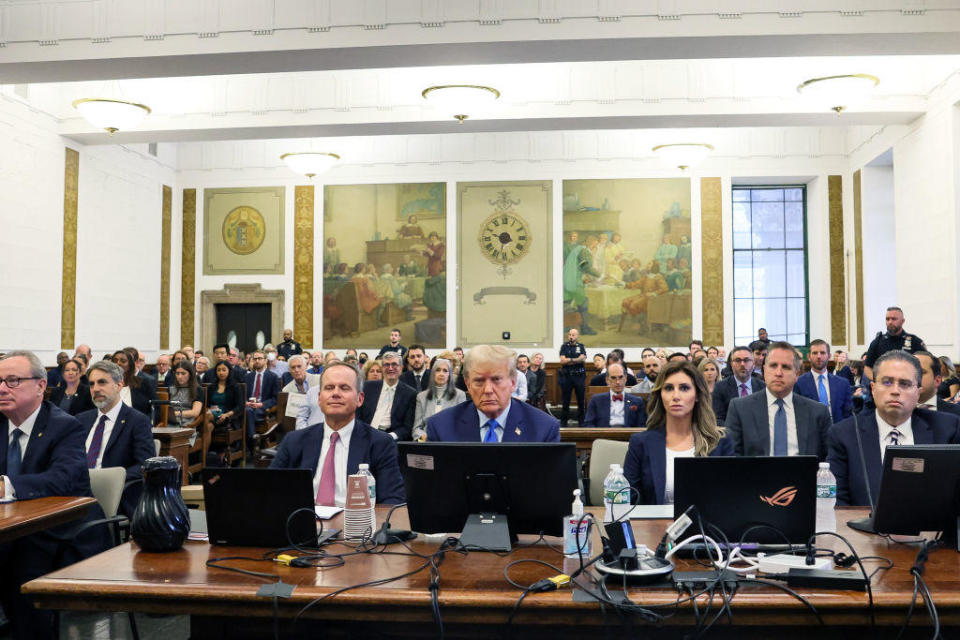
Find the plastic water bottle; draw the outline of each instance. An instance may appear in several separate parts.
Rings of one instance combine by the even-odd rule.
[[[374,476],[369,470],[369,464],[365,463],[358,464],[358,474],[363,475],[367,477],[367,483],[370,499],[371,507],[376,506],[376,481]]]
[[[816,527],[817,532],[825,531],[836,532],[836,516],[834,511],[836,502],[836,480],[827,462],[820,462],[817,477]]]
[[[605,509],[604,522],[612,522],[620,517],[629,509],[630,497],[629,484],[625,477],[619,464],[610,464],[610,471],[604,481],[604,503]]]

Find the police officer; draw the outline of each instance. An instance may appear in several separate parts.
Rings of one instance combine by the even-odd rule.
[[[584,345],[578,341],[579,331],[574,328],[568,330],[567,340],[561,347],[559,352],[561,365],[559,376],[562,400],[561,427],[566,427],[568,421],[571,392],[575,390],[578,403],[578,426],[583,424],[585,409],[585,384],[586,374],[584,365],[587,355]]]
[[[895,350],[902,350],[911,353],[918,351],[925,351],[926,347],[922,339],[916,335],[908,333],[903,330],[904,316],[901,308],[893,306],[887,308],[885,317],[887,333],[879,332],[869,346],[864,364],[865,368],[864,374],[873,381],[872,368],[876,360],[884,353]]]
[[[301,355],[303,352],[301,345],[293,340],[293,332],[290,328],[283,331],[283,341],[277,345],[277,355],[283,357],[285,361],[294,355]]]

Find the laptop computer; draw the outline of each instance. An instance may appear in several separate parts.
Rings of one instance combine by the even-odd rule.
[[[674,513],[677,518],[691,505],[695,505],[705,526],[708,522],[719,528],[733,545],[747,532],[745,542],[780,546],[790,544],[805,545],[815,529],[817,457],[813,456],[786,456],[782,457],[713,457],[679,458],[675,459],[674,488]],[[696,521],[686,532],[688,536],[700,533]],[[707,531],[707,535],[713,539],[717,536]],[[749,529],[757,525],[768,526]]]
[[[313,472],[306,469],[205,468],[202,477],[208,535],[211,544],[281,548],[290,546],[290,540],[302,546],[317,546],[317,530],[314,513]],[[289,518],[298,508],[304,510]]]

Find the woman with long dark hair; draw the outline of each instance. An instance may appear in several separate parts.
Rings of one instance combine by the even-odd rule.
[[[215,426],[231,426],[236,423],[241,414],[243,404],[238,385],[231,381],[231,368],[228,362],[222,361],[215,366],[216,383],[210,387],[210,409],[214,416]]]
[[[124,377],[120,396],[122,401],[126,404],[148,416],[151,414],[150,401],[156,398],[155,392],[149,384],[142,378],[136,375],[135,364],[136,358],[129,350],[117,350],[111,357],[112,362],[120,367]]]
[[[624,473],[632,488],[633,502],[641,504],[668,504],[673,502],[674,460],[679,457],[734,456],[732,444],[725,436],[725,430],[717,425],[705,379],[699,370],[687,360],[674,360],[665,366],[657,378],[647,403],[647,430],[631,436],[624,464]]]
[[[442,358],[436,358],[430,371],[430,384],[427,390],[418,393],[417,400],[413,433],[413,440],[425,439],[426,433],[426,420],[433,415],[449,407],[465,401],[467,395],[461,390],[456,388],[452,361]]]
[[[170,387],[170,403],[178,402],[182,410],[171,407],[168,413],[168,424],[187,424],[199,415],[202,409],[202,403],[200,399],[200,390],[194,368],[188,361],[184,360],[173,367],[174,385]]]

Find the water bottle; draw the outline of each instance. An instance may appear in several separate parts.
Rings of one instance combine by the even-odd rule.
[[[835,507],[836,501],[836,480],[827,462],[820,462],[817,477],[816,529],[816,531],[836,532],[836,525]]]
[[[604,481],[604,504],[605,508],[604,521],[611,522],[623,516],[629,507],[630,499],[630,493],[629,484],[626,479],[619,464],[610,464],[610,471]]]
[[[376,481],[374,476],[369,470],[369,464],[365,463],[358,464],[358,474],[366,476],[368,489],[369,491],[371,507],[376,506]]]

